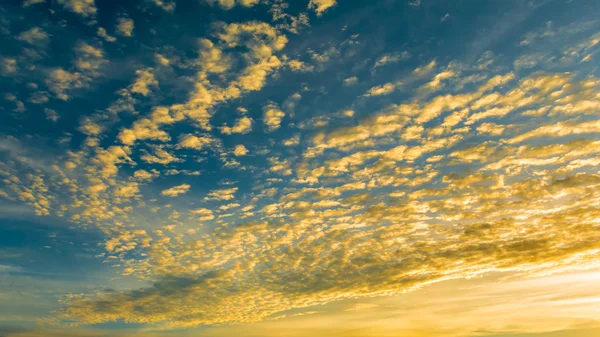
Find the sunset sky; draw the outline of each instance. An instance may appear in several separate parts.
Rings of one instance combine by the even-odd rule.
[[[588,0],[32,0],[2,0],[0,8],[0,337],[397,337],[600,337],[600,1]]]

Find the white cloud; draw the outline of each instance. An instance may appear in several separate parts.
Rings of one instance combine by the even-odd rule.
[[[134,27],[134,22],[132,19],[128,18],[118,18],[116,27],[115,29],[118,34],[125,37],[131,37],[133,33]]]
[[[237,186],[232,188],[224,189],[211,191],[204,199],[206,201],[215,200],[220,201],[231,200],[235,198],[235,194],[238,190]]]
[[[396,63],[411,58],[411,54],[406,51],[401,52],[391,53],[390,53],[382,55],[376,62],[374,66],[374,68],[380,67],[385,65],[390,64]]]
[[[304,72],[309,72],[314,70],[314,66],[310,65],[308,65],[304,62],[297,60],[291,60],[287,62],[287,64],[291,70],[295,71]]]
[[[97,9],[94,0],[57,0],[57,2],[67,9],[82,16],[87,17],[96,15]]]
[[[53,121],[53,122],[57,122],[57,121],[60,117],[58,113],[54,110],[53,109],[45,108],[44,111],[46,115],[46,119]]]
[[[252,126],[253,120],[247,116],[243,116],[236,121],[235,122],[234,126],[232,127],[225,126],[221,127],[221,132],[228,135],[233,134],[244,134],[249,132],[252,130]]]
[[[148,68],[146,69],[142,69],[136,70],[136,78],[134,82],[130,88],[131,92],[143,95],[144,96],[148,96],[151,91],[150,87],[157,88],[158,86],[158,82],[155,78],[153,74],[153,68]]]
[[[15,39],[26,42],[33,45],[44,45],[48,43],[50,35],[39,27],[34,27],[19,34]]]
[[[389,82],[383,85],[377,86],[375,86],[369,89],[364,95],[365,96],[376,96],[387,95],[395,91],[397,85],[393,83]]]
[[[156,148],[153,155],[147,153],[139,157],[145,162],[151,164],[160,164],[164,165],[175,162],[180,162],[182,160],[173,155],[166,151],[160,148]]]
[[[208,137],[204,136],[199,137],[191,134],[187,134],[180,137],[179,142],[177,146],[179,148],[186,148],[191,149],[200,150],[204,148],[212,143],[212,139]]]
[[[44,3],[47,0],[25,0],[23,3],[23,7],[27,7],[36,4]]]
[[[248,149],[243,145],[239,144],[241,145],[236,145],[235,149],[234,147],[234,152],[233,152],[235,156],[243,156],[247,154],[248,153]]]
[[[259,0],[204,0],[208,3],[212,5],[218,5],[222,8],[228,10],[232,8],[237,5],[240,5],[244,7],[251,7],[259,3]]]
[[[314,9],[318,16],[322,15],[324,12],[330,8],[335,6],[337,2],[337,0],[311,0],[309,3],[308,8],[310,8]]]
[[[100,26],[97,30],[97,35],[105,40],[105,41],[110,42],[115,42],[117,39],[115,37],[108,34],[105,28],[101,27]]]
[[[213,213],[210,209],[204,208],[198,208],[200,209],[195,209],[190,211],[190,214],[197,216],[198,216],[197,220],[202,221],[206,221],[214,219],[214,215]]]
[[[183,184],[181,185],[175,186],[171,188],[161,191],[161,195],[165,196],[174,197],[178,196],[179,195],[184,194],[188,192],[190,188],[190,184]]]
[[[346,86],[350,86],[354,85],[358,82],[358,78],[355,76],[347,78],[344,81],[344,85]]]
[[[281,126],[282,118],[285,117],[285,113],[275,104],[268,104],[263,108],[264,114],[263,121],[267,127],[268,131],[273,131],[277,129]]]
[[[16,72],[17,70],[17,64],[16,59],[12,58],[1,58],[0,61],[1,73],[4,75],[12,74]]]
[[[176,3],[173,1],[153,0],[151,1],[157,6],[168,12],[174,12],[176,7]]]

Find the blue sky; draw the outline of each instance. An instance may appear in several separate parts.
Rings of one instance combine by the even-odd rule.
[[[600,4],[594,1],[194,0],[95,1],[91,0],[13,0],[0,3],[0,224],[0,336],[264,336],[566,336],[591,336],[598,333],[598,245],[600,94],[598,59],[600,40]]]

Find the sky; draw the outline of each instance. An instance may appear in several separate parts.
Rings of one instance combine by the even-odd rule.
[[[591,0],[369,0],[151,0],[111,1],[89,0],[3,0],[0,9],[0,337],[223,337],[320,336],[343,337],[590,337],[600,335],[600,72],[600,2]]]

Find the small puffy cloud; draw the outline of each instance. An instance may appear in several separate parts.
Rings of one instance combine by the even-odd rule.
[[[7,75],[15,73],[17,70],[17,63],[15,59],[13,58],[0,58],[0,70],[2,75]]]
[[[46,119],[55,122],[57,122],[60,117],[58,113],[54,110],[52,109],[46,108],[45,107],[44,112],[46,115]]]
[[[287,62],[287,63],[291,70],[301,72],[309,72],[314,70],[314,66],[310,65],[308,65],[304,62],[297,60],[291,60]]]
[[[433,61],[424,66],[419,67],[413,70],[413,75],[418,76],[424,76],[428,74],[436,67],[437,63],[434,59]]]
[[[424,85],[421,89],[423,90],[427,90],[434,91],[439,89],[443,87],[444,86],[442,82],[443,81],[450,78],[457,76],[455,75],[457,74],[452,71],[448,70],[441,72],[434,77],[431,81]]]
[[[338,0],[311,0],[309,3],[308,8],[314,9],[318,16],[321,16],[324,12],[330,8],[335,6],[337,1]]]
[[[160,164],[165,165],[174,162],[180,162],[181,160],[168,152],[160,148],[156,148],[153,155],[147,153],[141,156],[141,159],[145,162],[151,164]]]
[[[266,60],[257,64],[255,64],[248,66],[241,77],[240,75],[238,82],[240,87],[245,90],[252,91],[256,91],[262,89],[266,83],[267,77],[273,70],[277,69],[282,66],[282,62],[276,56],[272,55]]]
[[[235,156],[243,156],[247,154],[248,153],[248,149],[243,145],[239,144],[241,145],[236,145],[233,152]]]
[[[263,121],[267,127],[268,131],[273,131],[279,128],[281,125],[282,118],[285,117],[285,113],[275,104],[268,104],[263,108],[264,114]]]
[[[162,66],[168,66],[170,63],[169,59],[162,55],[158,53],[155,53],[154,58],[156,63],[157,63]]]
[[[98,75],[98,70],[108,61],[104,59],[104,53],[102,49],[88,44],[84,42],[79,42],[74,49],[76,54],[76,58],[74,64],[76,68],[88,77],[92,77]]]
[[[235,193],[236,193],[238,189],[237,187],[232,187],[234,188],[223,189],[211,191],[204,199],[206,201],[214,200],[221,201],[231,200],[235,198]]]
[[[245,134],[251,131],[252,129],[252,125],[253,121],[250,117],[244,116],[243,116],[236,121],[233,127],[224,126],[220,129],[222,133],[230,135],[230,134],[234,134],[238,133],[241,134]]]
[[[504,131],[505,130],[505,126],[492,123],[483,123],[477,127],[477,129],[478,133],[483,134],[487,134],[495,136],[501,135]]]
[[[354,85],[358,82],[358,78],[355,76],[347,78],[344,81],[344,85],[346,86],[350,86]]]
[[[49,93],[45,91],[37,91],[33,93],[32,93],[28,100],[30,103],[37,104],[42,104],[48,102],[49,98],[48,99]]]
[[[299,144],[300,143],[300,139],[299,135],[297,135],[291,138],[286,139],[283,141],[283,145],[288,146],[294,146]]]
[[[100,26],[97,30],[97,35],[105,40],[105,41],[110,42],[115,42],[117,39],[115,37],[108,34],[105,28],[101,27]]]
[[[119,185],[115,191],[115,196],[117,197],[130,198],[135,196],[139,194],[139,187],[137,182],[129,182]]]
[[[153,3],[157,6],[168,12],[172,12],[171,13],[175,11],[176,5],[175,1],[170,1],[156,0],[152,0]]]
[[[132,19],[128,18],[118,18],[116,28],[115,26],[115,31],[120,35],[126,37],[131,37],[133,33],[134,27],[134,22]]]
[[[118,136],[119,139],[123,144],[130,145],[134,144],[137,140],[150,139],[154,139],[164,141],[170,140],[170,136],[164,131],[160,129],[160,126],[166,124],[171,124],[183,119],[183,116],[175,111],[172,113],[168,108],[162,107],[155,107],[150,117],[148,118],[142,118],[136,121],[130,129],[122,129]]]
[[[200,209],[195,209],[190,211],[190,215],[191,214],[195,216],[198,216],[197,220],[202,221],[208,221],[214,219],[214,215],[212,211],[210,209],[204,208],[198,208]]]
[[[396,84],[389,82],[385,84],[380,86],[375,86],[369,89],[364,95],[365,96],[376,96],[387,95],[393,92],[396,88]]]
[[[97,10],[94,0],[57,0],[57,2],[67,9],[84,17],[94,16],[96,14]]]
[[[151,90],[150,87],[157,88],[158,86],[158,82],[155,78],[153,74],[153,68],[148,68],[146,69],[142,69],[136,70],[136,78],[134,82],[130,88],[131,92],[143,95],[144,96],[148,96]]]
[[[102,125],[99,124],[87,117],[81,120],[78,130],[83,133],[89,136],[96,136],[102,133],[103,129]]]
[[[251,7],[259,3],[259,0],[204,0],[208,3],[212,5],[217,5],[224,9],[228,10],[232,8],[237,5],[239,5],[245,7]]]
[[[47,0],[25,0],[23,3],[23,7],[28,7],[32,5],[37,4],[43,3]]]
[[[134,172],[134,178],[141,180],[152,180],[156,175],[156,174],[149,172],[145,170],[138,170]]]
[[[46,45],[49,40],[49,34],[37,26],[19,34],[15,39],[26,42],[30,44],[39,46]]]
[[[411,58],[411,54],[406,51],[401,52],[391,53],[390,53],[382,55],[376,62],[374,66],[374,68],[380,67],[385,65],[390,64],[396,63]]]
[[[61,68],[58,68],[51,71],[45,81],[46,85],[47,85],[49,90],[55,94],[60,99],[67,100],[71,97],[66,93],[71,90],[81,88],[87,85],[87,81],[80,73],[76,72],[70,72],[65,70]]]
[[[165,196],[174,197],[178,196],[179,195],[187,193],[190,188],[190,184],[184,184],[176,186],[175,186],[171,188],[161,191],[161,195]]]
[[[213,140],[211,138],[204,136],[199,137],[191,134],[180,136],[177,148],[186,148],[191,149],[200,150],[211,144]]]

